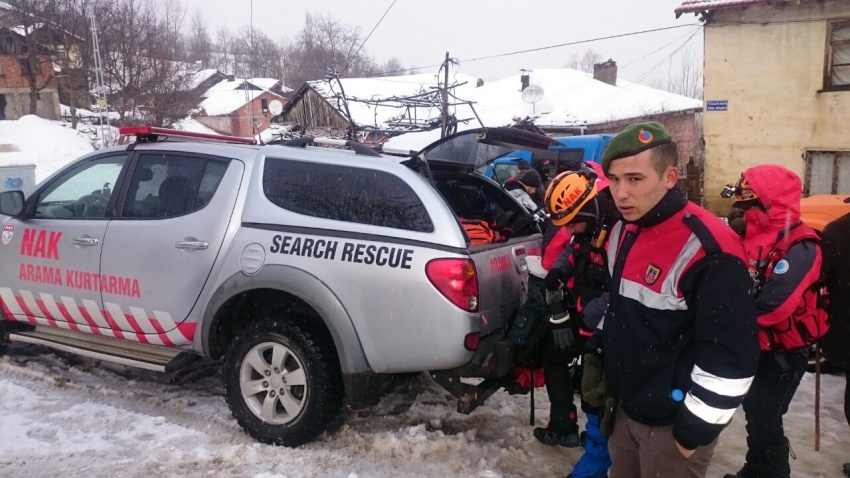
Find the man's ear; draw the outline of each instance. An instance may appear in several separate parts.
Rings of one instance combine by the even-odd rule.
[[[663,176],[663,180],[667,189],[671,189],[677,185],[679,177],[679,171],[677,167],[673,166],[669,166],[666,170]]]

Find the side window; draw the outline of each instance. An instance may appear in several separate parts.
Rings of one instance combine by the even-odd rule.
[[[425,207],[410,186],[397,176],[381,171],[337,165],[316,164],[272,158],[266,158],[264,170],[263,187],[266,197],[277,206],[302,214],[322,218],[424,232],[433,232],[433,225]]]
[[[844,89],[850,88],[850,22],[843,22],[830,25],[830,35],[828,47],[826,80],[825,88]]]
[[[227,162],[166,153],[141,154],[132,174],[124,204],[123,217],[160,219],[182,215],[201,209],[209,202],[216,190],[228,166]]]
[[[113,192],[113,188],[127,159],[127,154],[98,158],[73,168],[59,177],[40,193],[35,208],[35,217],[43,219],[92,219],[107,218],[107,206]]]

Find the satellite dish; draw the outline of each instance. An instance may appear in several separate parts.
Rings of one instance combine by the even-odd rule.
[[[283,105],[280,101],[275,99],[269,102],[268,107],[269,110],[272,115],[278,115],[282,112],[283,106]]]
[[[523,102],[528,103],[535,103],[539,101],[543,98],[544,94],[543,88],[537,85],[531,85],[522,90],[521,94],[521,98]]]

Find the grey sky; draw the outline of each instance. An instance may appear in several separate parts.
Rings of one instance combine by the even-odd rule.
[[[675,76],[682,54],[673,52],[695,33],[686,46],[702,62],[702,31],[697,27],[687,27],[479,61],[463,61],[475,58],[644,30],[699,23],[691,13],[676,19],[672,10],[682,2],[675,0],[398,0],[363,48],[380,63],[396,56],[406,67],[439,64],[447,51],[461,62],[459,71],[492,81],[526,69],[562,67],[573,53],[581,53],[590,48],[618,62],[620,78],[647,83],[654,77],[665,81],[671,70]],[[223,24],[234,30],[251,23],[251,5],[253,1],[253,25],[275,39],[294,38],[304,23],[305,13],[331,14],[340,21],[360,28],[362,38],[367,35],[393,0],[347,1],[343,0],[179,0],[186,8],[186,23],[199,8],[213,38],[217,28]]]

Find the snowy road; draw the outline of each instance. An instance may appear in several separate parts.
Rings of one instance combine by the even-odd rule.
[[[425,378],[415,380],[390,395],[372,410],[343,416],[336,431],[296,450],[258,444],[246,436],[231,418],[220,389],[214,367],[202,368],[178,385],[167,384],[167,376],[52,352],[38,347],[18,344],[11,346],[11,356],[0,357],[0,477],[254,477],[261,478],[332,477],[552,477],[565,475],[580,453],[578,449],[553,448],[535,442],[528,424],[528,396],[511,396],[501,391],[470,416],[458,415],[448,394]],[[821,452],[814,452],[814,376],[806,375],[786,419],[786,430],[798,459],[792,462],[793,477],[841,477],[840,464],[850,461],[850,432],[842,412],[844,376],[823,376]],[[717,477],[740,468],[746,443],[741,411],[722,435],[708,476]],[[536,396],[538,424],[548,419],[547,398],[542,388]]]

